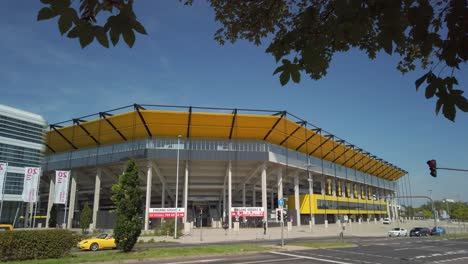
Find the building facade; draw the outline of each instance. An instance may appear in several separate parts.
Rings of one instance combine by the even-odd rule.
[[[21,194],[22,195],[24,176],[24,167],[41,167],[44,150],[44,139],[47,125],[44,119],[39,115],[2,105],[0,105],[0,162],[4,162],[8,163],[8,168],[4,184],[3,205],[2,215],[0,221],[2,223],[13,223],[17,219],[26,214]]]
[[[396,215],[393,197],[397,189],[397,181],[407,172],[295,116],[283,111],[133,105],[52,125],[46,137],[47,150],[43,165],[44,175],[40,188],[41,198],[41,209],[48,215],[53,201],[55,170],[70,170],[72,174],[67,215],[64,207],[59,208],[59,219],[65,219],[68,227],[78,226],[79,213],[85,202],[93,206],[93,225],[98,228],[111,228],[115,218],[110,211],[115,207],[110,199],[112,186],[123,171],[129,158],[135,159],[140,171],[141,187],[145,194],[144,229],[148,229],[159,220],[148,217],[150,208],[176,207],[175,203],[186,212],[181,220],[187,229],[197,225],[220,227],[222,222],[228,223],[230,229],[235,221],[242,221],[241,226],[254,226],[266,221],[267,225],[277,225],[275,211],[279,206],[279,200],[287,198],[285,206],[288,213],[288,220],[297,225],[331,223],[339,221],[365,221]],[[262,207],[265,213],[262,217],[243,219],[231,217],[231,207]]]

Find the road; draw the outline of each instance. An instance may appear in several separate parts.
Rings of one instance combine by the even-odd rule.
[[[216,264],[220,263],[243,264],[280,263],[294,264],[311,263],[324,264],[328,263],[343,264],[401,264],[412,263],[419,264],[423,263],[440,264],[468,264],[468,239],[449,240],[443,239],[425,239],[413,238],[381,239],[376,238],[372,239],[362,239],[355,241],[356,247],[328,249],[310,249],[292,250],[284,251],[280,250],[258,253],[238,255],[203,257],[201,260],[200,257],[145,261],[139,260],[138,264],[188,264],[203,263]]]

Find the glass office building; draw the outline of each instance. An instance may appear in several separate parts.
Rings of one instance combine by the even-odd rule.
[[[41,166],[44,149],[44,138],[46,125],[46,121],[39,115],[31,113],[3,105],[0,105],[0,162],[8,163],[8,168],[4,186],[4,194],[0,199],[3,199],[3,207],[1,219],[1,223],[13,223],[16,217],[18,221],[21,215],[24,215],[24,206],[21,195],[22,194],[24,175],[24,167],[33,166]]]

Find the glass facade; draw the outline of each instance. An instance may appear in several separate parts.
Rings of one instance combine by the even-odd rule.
[[[45,131],[43,126],[33,123],[1,115],[0,114],[0,136],[8,138],[15,139],[23,141],[35,143],[42,144],[44,140]]]

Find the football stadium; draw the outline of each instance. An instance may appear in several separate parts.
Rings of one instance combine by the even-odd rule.
[[[125,169],[128,160],[135,159],[139,169],[145,212],[141,217],[144,222],[144,229],[150,229],[164,218],[178,218],[185,229],[200,226],[218,228],[231,228],[238,223],[243,227],[261,224],[275,226],[278,222],[278,208],[283,208],[284,220],[298,226],[333,223],[345,221],[378,221],[386,217],[396,218],[398,213],[394,197],[398,190],[398,180],[408,172],[286,111],[194,107],[188,106],[133,105],[81,117],[50,125],[45,137],[46,145],[40,185],[39,213],[48,217],[43,225],[47,225],[54,198],[56,171],[67,171],[71,174],[66,205],[57,205],[57,223],[64,223],[69,228],[79,227],[79,213],[86,202],[93,209],[93,228],[112,228],[115,222],[114,207],[111,188]]]

